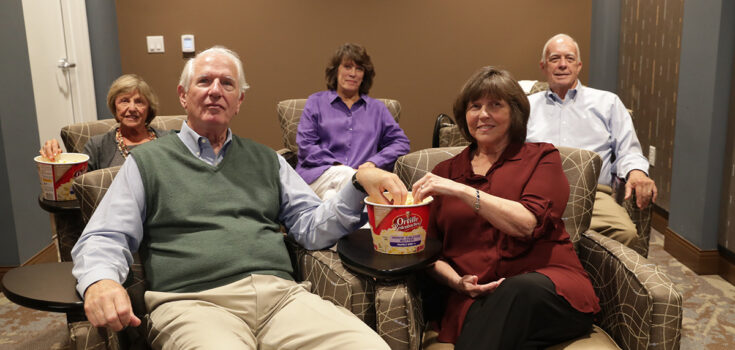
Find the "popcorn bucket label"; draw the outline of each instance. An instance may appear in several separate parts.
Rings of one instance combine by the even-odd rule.
[[[74,200],[76,197],[72,187],[72,179],[86,172],[88,163],[88,156],[83,154],[80,155],[72,153],[62,153],[60,156],[61,160],[57,162],[48,162],[39,157],[34,158],[36,162],[42,191],[43,198],[56,201]]]
[[[424,206],[405,208],[389,208],[368,206],[368,212],[373,234],[373,242],[375,250],[381,252],[391,254],[407,254],[416,253],[421,251],[425,248],[427,219],[429,214],[429,206]]]

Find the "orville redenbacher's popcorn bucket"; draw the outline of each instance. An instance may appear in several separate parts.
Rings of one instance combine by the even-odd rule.
[[[80,153],[62,153],[56,156],[56,161],[52,162],[42,156],[36,156],[34,159],[37,166],[42,192],[43,199],[58,201],[73,200],[77,199],[72,189],[72,179],[86,172],[89,158],[88,155]]]
[[[390,254],[409,254],[421,252],[425,247],[429,216],[432,197],[427,198],[421,203],[414,204],[410,193],[406,205],[399,205],[379,204],[369,197],[365,198],[372,235],[374,249],[379,252]]]

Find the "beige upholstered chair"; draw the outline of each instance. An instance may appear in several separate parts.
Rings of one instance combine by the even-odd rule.
[[[614,197],[619,204],[624,207],[635,225],[638,233],[638,239],[631,243],[630,248],[642,255],[643,257],[647,257],[649,248],[652,210],[653,206],[651,205],[643,209],[638,208],[636,204],[635,193],[628,200],[624,200],[625,186],[624,181],[616,181],[613,187],[613,193]],[[453,120],[445,114],[440,114],[437,118],[434,129],[432,147],[447,147],[466,146],[470,142],[464,138]]]
[[[277,102],[277,110],[278,118],[282,133],[284,148],[277,152],[285,157],[289,164],[295,167],[297,161],[298,147],[296,143],[296,134],[301,115],[303,111],[306,99],[290,99]],[[401,106],[397,100],[387,99],[377,99],[384,103],[397,122],[400,120]]]
[[[95,121],[78,123],[69,125],[62,128],[60,134],[66,148],[67,152],[73,152],[78,153],[82,152],[88,140],[93,136],[106,133],[117,126],[117,122],[113,119],[104,119]],[[83,223],[78,212],[66,211],[52,214],[52,222],[54,226],[54,231],[58,241],[59,256],[61,261],[71,261],[70,252],[72,248],[82,231],[84,227]],[[152,121],[151,126],[157,129],[164,130],[179,130],[183,121],[187,118],[184,114],[175,116],[158,116]]]
[[[563,219],[583,266],[589,275],[600,301],[601,311],[598,316],[592,333],[574,340],[551,348],[556,349],[613,349],[619,347],[625,349],[646,349],[650,347],[665,349],[679,349],[682,317],[682,297],[674,288],[669,278],[639,254],[618,242],[602,236],[592,230],[588,230],[600,166],[600,157],[590,151],[561,147],[560,152],[564,170],[570,185],[570,194]],[[394,171],[402,180],[409,187],[437,164],[459,153],[465,147],[439,147],[410,153],[398,159]],[[436,343],[436,332],[428,331],[423,338],[423,348],[429,350],[452,349],[451,344]],[[414,325],[406,325],[408,329],[417,327]],[[420,305],[418,298],[412,304]]]

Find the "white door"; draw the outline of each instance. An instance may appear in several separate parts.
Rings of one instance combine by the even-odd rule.
[[[23,0],[22,2],[37,118],[41,145],[46,140],[53,138],[60,139],[59,133],[62,126],[74,123],[97,120],[93,79],[86,14],[85,0]]]

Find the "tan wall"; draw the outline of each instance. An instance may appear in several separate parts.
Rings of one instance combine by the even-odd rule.
[[[634,124],[645,156],[649,154],[649,146],[653,145],[656,149],[655,165],[650,168],[650,174],[659,189],[657,204],[668,211],[670,199],[676,111],[676,98],[678,86],[680,47],[682,28],[682,18],[684,9],[683,0],[677,0],[662,2],[650,1],[622,0],[618,94],[625,105],[633,110]]]
[[[412,142],[412,150],[430,147],[434,118],[440,112],[449,113],[456,93],[472,72],[483,65],[496,65],[510,70],[517,79],[543,79],[537,65],[545,39],[558,32],[568,33],[577,39],[582,49],[582,59],[587,61],[589,54],[591,1],[573,0],[521,0],[517,1],[459,0],[352,1],[254,0],[205,1],[183,0],[117,0],[118,29],[123,73],[138,73],[151,83],[161,97],[161,114],[182,114],[175,90],[184,59],[180,50],[180,34],[194,34],[198,52],[218,43],[238,52],[244,60],[247,81],[251,85],[241,110],[231,126],[236,134],[252,138],[274,148],[280,148],[282,144],[275,108],[277,101],[290,98],[304,98],[314,92],[325,89],[324,70],[327,60],[339,44],[350,41],[363,44],[371,55],[377,74],[370,96],[399,99],[403,107],[401,125]],[[165,54],[147,54],[145,35],[164,35],[166,50]],[[580,79],[586,83],[588,75],[583,71]]]

